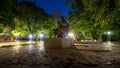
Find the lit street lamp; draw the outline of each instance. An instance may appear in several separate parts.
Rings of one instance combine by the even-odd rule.
[[[29,36],[30,41],[31,39],[32,41],[32,37],[33,37],[31,33]]]
[[[44,33],[40,33],[39,36],[40,40],[44,40],[43,39],[45,35]]]
[[[109,35],[111,35],[111,32],[109,31],[106,33]]]
[[[33,35],[31,34],[27,35],[29,36],[30,43],[32,43]]]
[[[110,41],[112,32],[110,31],[107,32],[108,38],[108,44]]]
[[[74,33],[68,33],[68,37],[71,38],[75,40]]]

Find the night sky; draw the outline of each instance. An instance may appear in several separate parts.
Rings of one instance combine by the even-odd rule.
[[[68,12],[69,12],[73,9],[67,7],[66,2],[66,0],[33,0],[31,1],[36,1],[36,5],[42,7],[45,11],[45,12],[50,14],[55,11],[60,11],[61,13],[61,15],[66,16],[67,16]],[[26,0],[28,1],[30,0]]]

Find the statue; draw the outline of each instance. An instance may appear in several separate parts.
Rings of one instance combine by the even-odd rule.
[[[55,37],[60,38],[65,38],[67,35],[69,29],[69,25],[65,20],[63,16],[61,16],[57,21],[58,26],[57,27],[57,28],[53,30],[55,35]]]
[[[53,30],[55,37],[56,38],[48,38],[44,39],[44,44],[45,48],[72,48],[72,45],[74,45],[74,41],[72,39],[68,38],[67,37],[68,32],[69,28],[69,25],[66,21],[63,16],[62,17],[59,11],[55,11],[53,14],[54,18],[56,18],[57,22],[57,27],[54,29]]]

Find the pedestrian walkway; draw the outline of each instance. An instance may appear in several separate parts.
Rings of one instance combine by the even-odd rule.
[[[118,62],[120,62],[120,57],[119,59],[120,53],[120,48],[118,47],[113,48],[113,50],[117,48],[117,50],[116,51],[102,52],[99,50],[101,52],[95,51],[87,51],[87,49],[91,50],[98,49],[103,49],[101,48],[105,45],[100,45],[100,46],[93,44],[95,45],[75,45],[76,49],[45,49],[44,46],[45,45],[39,44],[36,45],[18,46],[4,48],[0,48],[0,68],[112,68],[109,66],[118,66],[113,68],[119,68],[120,66],[120,64],[116,64],[116,60]],[[111,64],[109,65],[105,65],[109,63]],[[115,60],[115,62],[113,61],[110,60]],[[12,42],[11,44],[13,44]],[[83,52],[82,50],[83,48]]]
[[[0,47],[5,46],[11,45],[15,45],[17,43],[15,42],[0,42]]]
[[[25,41],[13,41],[14,42],[0,42],[0,47],[5,46],[9,46],[21,44],[19,43],[22,42],[21,43]],[[25,42],[28,43],[30,42]]]
[[[112,50],[112,46],[105,44],[75,44],[75,47],[80,50],[90,50],[93,51],[91,50],[100,51],[111,51]]]

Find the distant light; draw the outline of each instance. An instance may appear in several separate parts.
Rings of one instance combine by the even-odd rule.
[[[45,36],[42,32],[40,35],[39,33],[39,37],[42,38]]]
[[[68,33],[68,37],[73,39],[74,40],[75,40],[74,33]]]
[[[29,34],[29,39],[32,39],[33,36],[31,35],[33,34]]]
[[[106,33],[109,35],[112,33],[109,31]]]
[[[74,33],[68,33],[68,35],[69,37],[73,37],[74,35]]]

